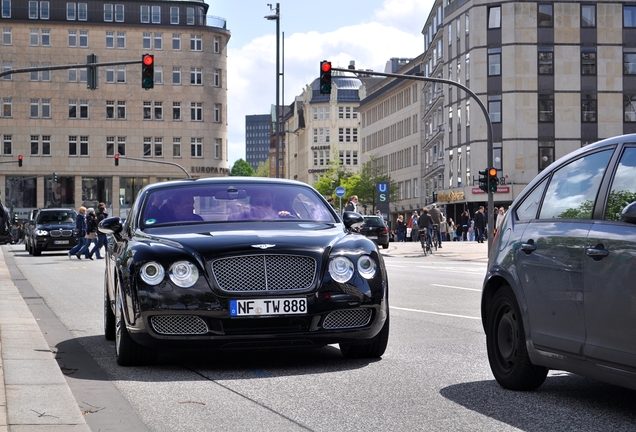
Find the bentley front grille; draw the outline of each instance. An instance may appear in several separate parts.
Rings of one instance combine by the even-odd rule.
[[[199,317],[188,315],[163,315],[159,316],[152,316],[150,319],[151,326],[156,333],[166,335],[202,335],[208,333],[208,327],[205,321]]]
[[[363,309],[354,309],[334,311],[328,314],[323,323],[323,329],[341,329],[361,327],[365,326],[370,322],[372,314],[372,309],[365,308]]]
[[[315,277],[316,269],[316,261],[312,258],[303,256],[285,255],[252,255],[214,260],[211,265],[212,272],[218,285],[222,290],[230,292],[254,292],[304,290],[311,287]]]

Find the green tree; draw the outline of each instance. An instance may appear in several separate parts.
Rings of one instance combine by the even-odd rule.
[[[266,161],[260,162],[259,163],[255,172],[254,176],[259,177],[263,177],[268,178],[270,175],[270,162],[269,157]]]
[[[234,164],[230,172],[229,176],[254,176],[254,169],[246,161],[242,159],[238,159]]]
[[[313,185],[323,196],[337,198],[334,191],[339,186],[343,186],[347,191],[347,195],[350,195],[349,191],[343,183],[347,184],[347,179],[352,176],[351,172],[344,166],[335,161],[330,162],[328,170],[323,174],[320,177]]]
[[[357,195],[361,204],[366,204],[371,207],[371,210],[367,209],[367,213],[374,213],[377,199],[377,183],[384,182],[389,183],[389,200],[394,203],[399,199],[398,188],[395,182],[386,174],[382,173],[383,167],[377,163],[379,158],[373,154],[370,161],[362,165],[358,178],[357,184],[353,190],[352,195]]]
[[[605,218],[609,220],[619,221],[623,210],[626,206],[636,201],[636,192],[633,192],[624,190],[622,191],[611,191],[609,196],[608,201]]]

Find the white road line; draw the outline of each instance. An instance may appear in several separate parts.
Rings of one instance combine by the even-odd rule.
[[[460,287],[447,285],[437,284],[429,284],[432,286],[442,287],[449,288],[464,290],[480,292],[483,291],[480,289],[475,289]]]
[[[398,310],[414,312],[430,314],[453,317],[464,318],[476,320],[481,320],[481,318],[479,317],[475,317],[467,316],[452,314],[443,313],[428,311],[397,307],[393,306],[390,306],[390,309],[394,309]]]
[[[385,266],[387,267],[404,268],[408,266],[397,265],[385,263]]]

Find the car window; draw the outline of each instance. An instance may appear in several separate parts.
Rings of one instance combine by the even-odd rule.
[[[541,184],[534,189],[518,206],[515,211],[518,220],[523,221],[535,219],[536,217],[542,195],[548,182],[546,179]]]
[[[383,221],[379,218],[373,217],[368,217],[364,219],[363,226],[375,227],[379,227],[384,226],[384,225]]]
[[[636,202],[636,182],[634,174],[636,173],[636,148],[632,147],[627,147],[622,155],[615,175],[612,181],[612,184],[605,213],[605,219],[616,221],[620,220],[622,211],[629,203]]]
[[[593,207],[604,174],[613,150],[609,149],[584,156],[562,167],[554,172],[550,181],[540,212],[540,219],[591,219]]]
[[[58,223],[75,223],[75,215],[73,212],[61,211],[56,212],[40,212],[37,217],[37,224]]]

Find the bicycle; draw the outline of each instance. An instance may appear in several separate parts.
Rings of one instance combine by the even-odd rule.
[[[425,257],[426,256],[430,253],[431,255],[433,251],[432,248],[433,244],[432,241],[431,236],[428,229],[424,229],[424,230],[419,231],[421,247],[422,247],[424,254]]]

